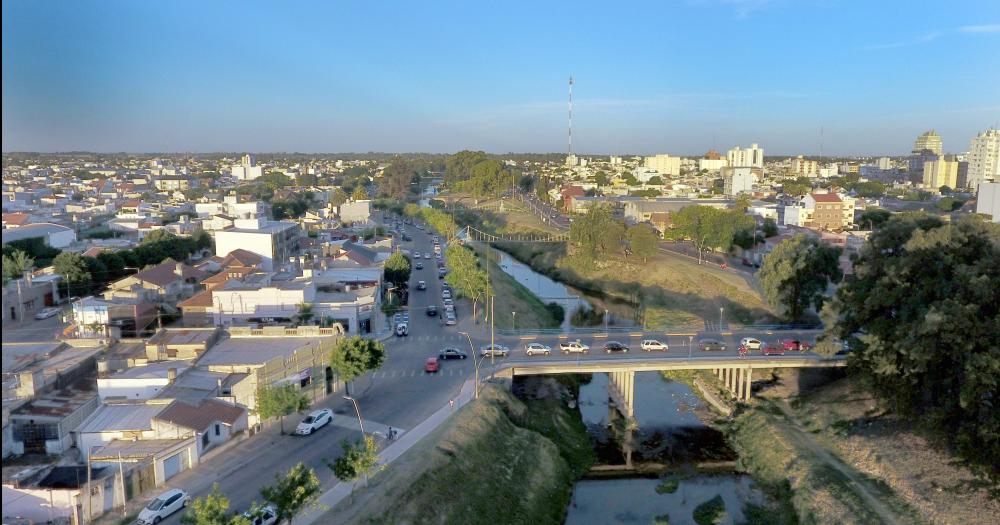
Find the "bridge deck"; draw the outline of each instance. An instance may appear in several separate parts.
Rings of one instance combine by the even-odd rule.
[[[843,357],[827,358],[816,356],[788,357],[775,357],[753,356],[741,359],[729,357],[694,356],[692,357],[648,357],[632,359],[610,358],[603,359],[587,357],[577,360],[557,360],[542,358],[527,360],[509,361],[499,365],[498,369],[514,375],[537,375],[579,373],[625,372],[738,368],[747,369],[790,368],[826,368],[846,366],[846,361]]]

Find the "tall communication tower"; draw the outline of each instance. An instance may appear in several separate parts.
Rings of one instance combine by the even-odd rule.
[[[568,117],[568,156],[572,156],[572,89],[574,81],[572,75],[569,78],[569,94]]]

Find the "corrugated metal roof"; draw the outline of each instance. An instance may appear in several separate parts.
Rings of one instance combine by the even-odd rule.
[[[111,405],[103,405],[78,427],[77,431],[81,433],[88,433],[114,431],[127,431],[152,430],[151,419],[167,407],[166,405],[128,404],[113,404]]]

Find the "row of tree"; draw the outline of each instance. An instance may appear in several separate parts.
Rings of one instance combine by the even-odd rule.
[[[491,289],[486,271],[480,265],[478,259],[472,250],[456,244],[451,244],[445,251],[445,259],[448,270],[445,280],[459,296],[473,300],[473,316],[477,311],[477,305],[485,300]]]
[[[596,204],[589,207],[584,215],[576,217],[570,227],[570,242],[574,249],[576,255],[588,260],[593,260],[600,256],[610,257],[635,255],[645,261],[658,250],[659,236],[649,225],[643,224],[628,227],[624,221],[615,218],[609,206],[602,204]]]
[[[449,187],[468,193],[478,198],[497,197],[509,189],[513,189],[515,182],[521,180],[521,173],[516,169],[507,168],[502,161],[489,157],[485,152],[464,150],[448,157],[445,162],[445,184]]]

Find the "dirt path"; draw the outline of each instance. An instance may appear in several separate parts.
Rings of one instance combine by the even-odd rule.
[[[840,460],[828,452],[821,444],[817,443],[798,421],[794,415],[786,400],[777,398],[774,403],[793,426],[793,432],[789,435],[801,446],[812,452],[815,456],[850,480],[850,488],[867,503],[870,509],[879,516],[883,523],[895,525],[910,523],[909,519],[901,521],[893,510],[886,506],[879,498],[878,491],[868,480],[858,476],[854,469],[846,465]]]

